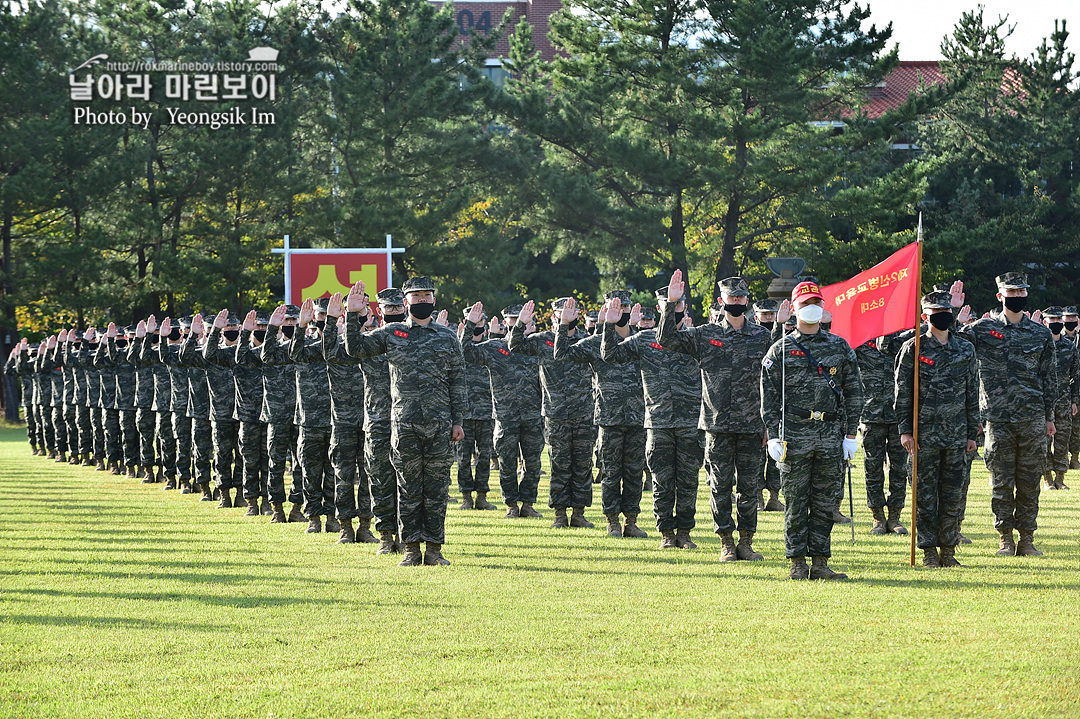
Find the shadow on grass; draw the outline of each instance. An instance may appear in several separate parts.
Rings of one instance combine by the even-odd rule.
[[[235,627],[231,625],[182,622],[124,617],[52,616],[54,615],[8,614],[3,616],[5,622],[14,625],[28,625],[66,627],[91,627],[153,630],[172,630],[190,632],[211,632],[232,631]]]

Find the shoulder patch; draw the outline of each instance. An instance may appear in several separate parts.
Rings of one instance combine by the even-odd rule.
[[[660,350],[664,349],[662,345],[654,341],[650,342],[651,347],[656,349],[660,349]]]
[[[503,355],[505,356],[509,356],[511,354],[509,350],[505,348],[498,348],[498,352]]]
[[[545,340],[545,345],[552,347],[554,347],[554,342],[550,340]]]
[[[400,330],[394,330],[393,333],[396,336],[406,338],[409,336],[408,332]]]
[[[806,355],[805,354],[804,352],[800,350],[791,350],[790,353],[791,356],[798,356],[802,357]]]
[[[773,366],[773,362],[772,360],[768,358],[764,358],[762,361],[762,365],[765,369],[769,369]]]
[[[932,366],[934,365],[934,360],[925,356],[919,356],[919,361],[925,364]]]
[[[999,339],[1004,339],[1004,335],[1001,333],[994,330],[990,330],[989,333],[992,336]]]
[[[878,349],[878,344],[874,341],[869,341],[865,344],[869,347],[876,350]]]
[[[710,338],[709,343],[714,346],[721,347],[723,346],[723,341],[716,339],[711,339]]]

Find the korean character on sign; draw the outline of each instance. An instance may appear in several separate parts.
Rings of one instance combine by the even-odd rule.
[[[874,290],[878,289],[879,283],[879,277],[873,277],[868,279],[867,283],[870,290]]]
[[[99,98],[106,99],[110,99],[120,101],[123,97],[123,85],[120,74],[110,75],[106,74],[97,78],[97,94]]]
[[[191,86],[191,78],[185,74],[180,75],[168,74],[166,77],[166,88],[165,93],[167,98],[174,99],[188,100]]]
[[[905,279],[908,275],[908,268],[902,268],[899,272],[897,279],[898,280]]]
[[[257,99],[268,99],[272,101],[276,99],[276,75],[272,75],[254,74],[251,79],[251,92],[253,97]]]
[[[196,74],[194,80],[194,85],[196,93],[196,99],[201,101],[218,99],[218,78],[216,75],[202,74]]]
[[[856,293],[856,289],[855,288],[851,288],[847,290],[845,294],[847,299],[852,299],[855,297]]]
[[[247,99],[247,75],[231,75],[227,74],[222,77],[222,83],[224,91],[220,98],[226,100],[243,100]]]
[[[841,305],[845,298],[844,294],[840,293],[834,300],[835,306],[839,307]]]
[[[883,288],[887,287],[891,284],[889,275],[885,274],[880,277],[880,287]]]
[[[866,282],[862,282],[857,286],[857,290],[860,294],[861,293],[868,291],[867,283]]]
[[[70,97],[71,101],[89,101],[93,99],[93,93],[94,81],[92,76],[88,74],[84,81],[78,81],[74,75],[69,75]]]
[[[148,74],[130,74],[125,76],[125,89],[127,97],[148,101],[150,98],[151,85]]]

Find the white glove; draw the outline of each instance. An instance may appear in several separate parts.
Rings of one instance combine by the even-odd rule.
[[[775,461],[779,462],[783,461],[786,455],[786,443],[779,439],[770,439],[767,443],[767,451],[769,456]]]
[[[856,439],[844,437],[843,442],[843,456],[845,460],[854,460],[856,452],[858,448],[858,443]]]

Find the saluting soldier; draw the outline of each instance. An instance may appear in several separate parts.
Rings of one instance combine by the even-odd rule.
[[[406,320],[363,333],[361,327],[369,312],[363,282],[357,282],[350,291],[346,308],[345,345],[350,355],[360,358],[386,354],[390,371],[392,403],[392,460],[398,475],[398,503],[400,535],[406,547],[401,566],[450,564],[440,552],[445,540],[445,520],[452,459],[451,441],[461,441],[465,435],[461,426],[468,401],[461,344],[452,330],[432,321],[436,296],[434,283],[426,276],[407,279],[402,288],[408,313]],[[332,314],[340,316],[342,309],[341,294],[331,297]],[[420,542],[426,542],[426,552],[421,556]]]
[[[974,344],[979,362],[980,409],[986,424],[986,463],[991,475],[994,524],[1000,535],[999,555],[1041,555],[1033,543],[1037,522],[1040,481],[1046,459],[1047,438],[1055,434],[1054,403],[1059,395],[1055,347],[1051,331],[1024,315],[1029,287],[1025,274],[1009,272],[995,278],[1002,309],[961,328],[960,335]],[[1013,529],[1019,530],[1019,543],[1014,540]]]
[[[725,278],[718,283],[722,313],[718,322],[676,331],[674,307],[685,297],[681,270],[675,270],[668,288],[666,300],[661,306],[661,317],[657,338],[662,347],[694,357],[701,370],[703,397],[698,428],[705,431],[705,451],[714,527],[722,542],[721,561],[760,561],[764,557],[752,548],[752,539],[757,530],[757,503],[762,477],[762,448],[764,444],[764,426],[761,419],[759,394],[761,363],[771,344],[769,331],[745,318],[749,300],[748,283],[741,277]],[[737,522],[732,519],[732,492],[735,488]],[[740,534],[738,545],[733,541],[733,532],[737,528]]]
[[[1069,448],[1072,436],[1078,430],[1074,419],[1080,400],[1080,355],[1073,341],[1064,335],[1063,307],[1053,306],[1042,312],[1043,322],[1053,335],[1056,350],[1059,391],[1054,405],[1055,423],[1055,434],[1050,439],[1044,480],[1048,489],[1068,489],[1064,482],[1064,476],[1069,467]]]
[[[929,323],[921,339],[919,355],[915,357],[915,338],[908,339],[901,348],[895,370],[894,405],[902,446],[910,453],[915,453],[914,424],[914,380],[916,368],[919,373],[919,426],[916,516],[917,544],[924,552],[923,565],[931,568],[961,566],[954,553],[960,538],[960,520],[964,502],[964,487],[969,455],[975,451],[979,427],[977,364],[974,346],[952,332],[954,317],[950,293],[935,291],[923,297],[920,303]]]
[[[490,379],[487,369],[482,366],[466,363],[465,370],[468,389],[469,407],[465,415],[463,427],[465,437],[457,446],[457,476],[459,488],[463,496],[461,509],[496,510],[487,500],[493,451],[493,430],[494,420]],[[482,316],[469,328],[462,327],[462,332],[471,332],[473,337],[458,337],[464,343],[478,336],[481,342],[486,339],[487,325],[486,316]],[[475,471],[473,467],[474,452],[476,459]],[[467,309],[465,313],[467,318],[471,310]],[[473,498],[474,491],[476,496],[475,502]]]
[[[854,351],[843,338],[820,330],[824,299],[816,282],[800,282],[792,291],[791,303],[797,323],[793,332],[772,345],[762,363],[761,384],[761,414],[767,430],[769,456],[778,463],[786,506],[784,535],[786,556],[792,561],[791,579],[846,579],[848,575],[834,571],[827,565],[831,552],[831,534],[834,523],[833,510],[842,491],[842,460],[853,460],[857,449],[856,432],[863,405],[861,381]],[[807,568],[806,557],[812,557],[812,568]]]
[[[296,423],[297,405],[298,369],[289,358],[288,349],[295,333],[304,331],[298,327],[300,308],[292,304],[279,306],[271,315],[265,340],[259,351],[263,364],[264,402],[260,417],[267,425],[268,467],[268,490],[273,513],[271,523],[304,522],[302,473],[298,455],[298,428]],[[287,493],[284,481],[287,460],[292,460],[290,488]],[[286,497],[292,505],[287,517],[283,511]]]
[[[265,339],[269,316],[266,312],[251,310],[244,319],[239,340],[235,348],[233,371],[237,394],[235,414],[239,422],[238,436],[239,448],[243,463],[242,488],[247,509],[246,516],[272,515],[267,484],[269,462],[267,448],[267,424],[261,419],[264,400],[263,366],[261,355],[261,347]],[[263,507],[258,506],[261,498]]]
[[[240,335],[240,320],[227,310],[222,310],[215,317],[207,335],[201,354],[205,364],[210,390],[214,453],[214,472],[220,499],[219,508],[243,507],[242,472],[242,459],[238,448],[239,424],[235,417],[236,391],[232,367],[235,361],[235,349]],[[197,316],[193,321],[193,331],[202,332],[202,317]],[[230,490],[235,490],[235,496],[230,496]]]
[[[1064,336],[1071,340],[1075,346],[1080,347],[1080,332],[1077,327],[1080,323],[1080,315],[1078,315],[1077,307],[1072,305],[1063,307]],[[1080,470],[1080,431],[1075,431],[1071,433],[1068,449],[1070,456],[1068,469]]]

